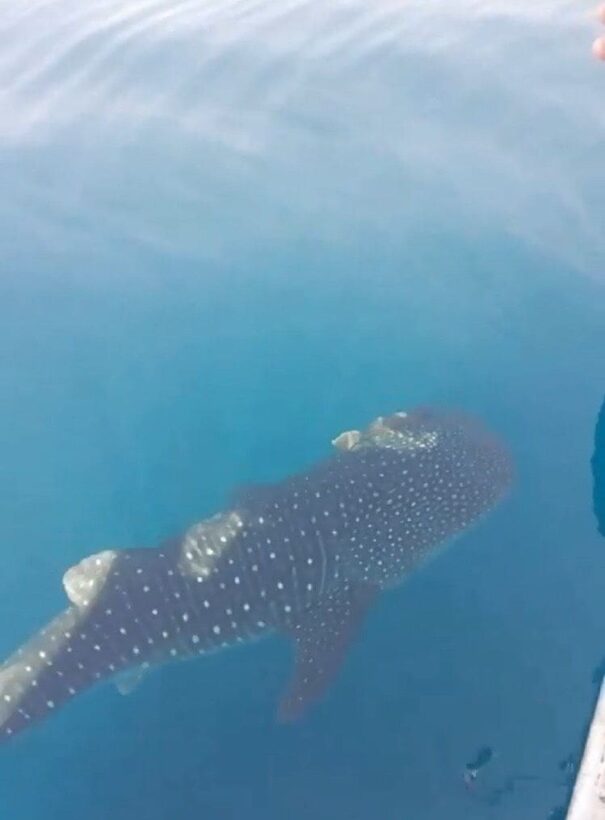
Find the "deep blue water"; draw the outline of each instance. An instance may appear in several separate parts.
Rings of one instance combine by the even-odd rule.
[[[497,81],[498,56],[512,43],[554,38],[559,29],[544,6],[544,19],[495,19],[504,30],[491,64],[481,50],[471,8],[462,2],[449,68],[442,52],[412,48],[414,26],[396,4],[384,3],[390,26],[400,20],[398,48],[379,15],[356,29],[353,3],[325,17],[312,2],[290,6],[292,41],[271,17],[269,53],[261,3],[229,5],[237,26],[194,18],[197,35],[219,28],[208,66],[192,59],[194,35],[169,26],[162,40],[160,4],[133,6],[132,39],[147,31],[146,47],[120,49],[120,18],[113,20],[113,50],[71,4],[41,11],[66,41],[34,57],[42,25],[14,12],[0,39],[14,46],[1,71],[13,81],[2,103],[11,123],[2,127],[2,189],[11,193],[0,209],[0,340],[2,489],[0,507],[0,650],[4,656],[64,605],[60,579],[67,566],[102,548],[152,544],[225,505],[236,485],[272,480],[296,471],[325,454],[334,435],[379,415],[419,403],[460,406],[481,415],[509,441],[519,468],[514,494],[488,520],[377,605],[330,696],[298,727],[277,727],[273,711],[289,671],[289,647],[277,639],[157,671],[126,699],[106,685],[82,697],[49,721],[0,750],[0,806],[8,820],[224,819],[312,820],[544,818],[567,798],[558,762],[579,752],[594,693],[593,671],[605,654],[602,612],[605,548],[592,515],[590,460],[596,418],[605,390],[605,282],[603,278],[601,122],[587,115],[603,84],[582,63],[581,25],[570,26],[560,47],[583,89],[575,96],[548,63],[526,57],[527,95]],[[496,752],[471,795],[463,785],[464,766],[484,744]],[[495,71],[484,87],[464,84],[466,54]],[[161,89],[161,106],[140,109],[140,87]],[[487,802],[517,776],[524,776],[493,806]],[[171,119],[188,101],[195,121]],[[497,103],[493,119],[481,111],[484,95]],[[464,92],[452,101],[445,78]],[[232,130],[225,132],[225,111],[233,109]],[[31,53],[22,42],[29,25],[32,32]]]

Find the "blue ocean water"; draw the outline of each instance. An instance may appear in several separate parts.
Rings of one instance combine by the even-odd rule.
[[[537,2],[530,12],[516,1],[487,11],[466,0],[445,13],[437,3],[288,2],[278,9],[265,3],[60,2],[5,8],[0,29],[0,185],[0,301],[2,501],[0,505],[0,649],[4,657],[64,605],[61,574],[83,556],[105,548],[152,544],[226,505],[235,486],[281,478],[324,456],[334,435],[384,413],[418,404],[456,405],[480,414],[509,441],[519,472],[513,496],[486,521],[401,587],[382,596],[328,699],[297,727],[275,725],[275,704],[289,672],[290,648],[279,638],[157,671],[126,699],[106,685],[86,694],[55,717],[0,750],[0,805],[8,820],[223,818],[314,820],[544,818],[568,797],[560,761],[579,754],[595,690],[593,673],[605,654],[601,613],[605,575],[605,546],[592,515],[590,460],[596,418],[605,390],[605,293],[602,189],[603,76],[588,58],[591,25],[581,4]],[[495,754],[470,792],[462,782],[466,763],[486,744]]]

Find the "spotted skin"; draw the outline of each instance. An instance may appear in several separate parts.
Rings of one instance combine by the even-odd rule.
[[[85,559],[66,573],[63,581],[71,605],[0,667],[0,739],[7,739],[57,709],[69,699],[99,681],[134,670],[138,673],[165,662],[194,656],[277,631],[292,638],[296,655],[294,675],[278,709],[281,720],[295,719],[323,693],[339,669],[371,603],[382,589],[399,583],[440,546],[478,520],[502,498],[511,483],[512,467],[506,448],[477,421],[464,415],[421,408],[376,420],[364,431],[350,431],[334,440],[338,452],[310,470],[282,482],[243,493],[234,508],[194,525],[182,536],[155,549],[108,550]]]

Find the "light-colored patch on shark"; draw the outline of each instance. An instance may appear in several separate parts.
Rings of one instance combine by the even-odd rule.
[[[106,550],[86,558],[68,570],[63,577],[63,585],[68,598],[73,604],[82,609],[91,605],[102,591],[109,574],[118,554],[115,550]]]
[[[351,430],[343,432],[334,438],[331,443],[335,448],[346,452],[366,448],[377,447],[411,452],[415,451],[433,449],[439,445],[439,436],[436,430],[414,430],[406,429],[403,422],[409,415],[404,412],[398,412],[389,417],[379,417],[373,421],[365,431]]]
[[[244,524],[242,517],[239,512],[234,511],[227,513],[220,513],[189,528],[184,536],[179,563],[179,569],[185,575],[193,575],[201,579],[207,578],[220,560],[222,555],[227,551]]]
[[[136,690],[149,671],[151,666],[148,662],[140,666],[118,674],[114,679],[115,687],[121,695],[127,696]]]
[[[334,447],[341,450],[346,451],[352,450],[359,442],[361,437],[360,431],[356,430],[350,430],[342,433],[335,437],[331,442]]]
[[[438,431],[433,429],[417,429],[407,425],[408,413],[398,412],[389,417],[379,417],[369,425],[366,431],[362,433],[352,449],[367,447],[375,447],[412,452],[424,450],[430,450],[437,447],[440,440]]]

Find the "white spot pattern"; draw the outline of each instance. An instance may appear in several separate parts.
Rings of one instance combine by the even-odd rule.
[[[347,619],[354,615],[353,585],[389,586],[403,577],[438,546],[479,518],[500,498],[510,482],[510,463],[504,447],[472,421],[428,411],[419,412],[377,420],[364,432],[347,438],[348,449],[308,472],[254,494],[237,509],[196,524],[178,542],[158,550],[105,551],[84,560],[65,574],[65,587],[72,606],[0,667],[0,735],[10,736],[101,678],[142,663],[144,668],[168,659],[195,655],[280,628],[295,634],[305,623],[305,683],[311,687],[313,676],[325,677],[335,640],[347,633]]]

